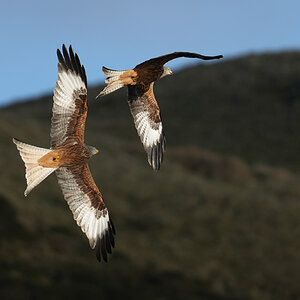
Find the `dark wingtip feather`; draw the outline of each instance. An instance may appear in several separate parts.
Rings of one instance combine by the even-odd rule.
[[[218,56],[214,56],[210,59],[219,59],[223,58],[223,55],[216,55]]]
[[[85,68],[82,64],[82,78],[86,86],[87,86],[87,78],[85,70]]]
[[[96,246],[95,249],[97,260],[101,263],[102,259],[106,262],[108,262],[108,254],[112,253],[112,246],[114,249],[115,244],[114,239],[114,237],[113,237],[116,233],[111,217],[108,222],[108,228],[105,232],[103,236],[97,240]]]
[[[113,234],[114,235],[113,231],[109,223],[109,228],[108,233],[111,246],[114,248],[115,244],[114,238]]]
[[[103,260],[106,262],[108,261],[107,257],[106,244],[105,233],[103,237],[101,240],[101,252]]]
[[[58,48],[57,51],[57,56],[59,61],[65,70],[71,70],[75,72],[75,73],[79,75],[85,84],[86,88],[87,86],[87,79],[84,66],[81,63],[77,54],[76,52],[75,54],[71,45],[69,47],[69,53],[65,45],[64,43],[62,46],[62,53]]]
[[[198,58],[204,60],[213,60],[223,58],[223,55],[209,56],[204,55],[196,53],[190,53],[182,52],[184,57]]]
[[[109,217],[109,223],[111,226],[113,234],[116,235],[116,231],[111,217]]]
[[[159,141],[155,146],[154,146],[147,151],[148,153],[148,159],[149,163],[155,171],[159,171],[160,169],[160,167],[163,161],[164,153],[166,149],[166,138],[164,133],[163,130]]]
[[[67,70],[67,66],[64,59],[62,54],[60,50],[58,48],[57,51],[57,55],[59,62],[63,67],[63,68]]]
[[[97,241],[95,249],[97,259],[100,263],[102,260],[102,258],[105,262],[109,261],[107,259],[107,255],[105,247],[105,238],[103,237]]]
[[[65,45],[63,43],[63,49],[62,47],[65,62],[66,62],[67,67],[69,70],[73,70],[75,71],[72,66],[70,59],[69,54]]]
[[[105,237],[106,243],[106,247],[107,253],[111,254],[112,252],[111,245],[109,237],[109,233],[107,232],[106,231]]]
[[[96,256],[98,261],[101,262],[101,258],[100,247],[100,240],[98,240],[96,244],[95,250]]]
[[[72,69],[76,71],[77,74],[81,73],[80,72],[80,66],[77,65],[75,59],[74,53],[71,44],[69,47],[69,51],[72,67]]]
[[[189,52],[174,52],[172,53],[153,58],[150,59],[145,61],[142,63],[138,64],[135,68],[145,66],[143,65],[152,64],[158,64],[163,65],[169,61],[180,57],[194,58],[198,58],[204,60],[210,60],[219,59],[223,57],[223,55],[211,56],[202,55],[197,53]]]

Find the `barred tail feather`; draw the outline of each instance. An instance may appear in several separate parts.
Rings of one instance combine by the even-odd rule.
[[[107,82],[107,86],[96,96],[96,98],[104,96],[113,92],[123,87],[124,87],[125,84],[120,80],[120,76],[127,71],[122,71],[112,70],[105,67],[102,67],[102,69],[105,75],[108,76],[105,81],[106,84]]]
[[[119,76],[121,75],[126,71],[122,70],[124,71],[120,70],[122,71],[118,70],[115,70],[109,69],[103,66],[102,69],[103,73],[107,76],[110,77],[115,76]]]
[[[113,92],[123,87],[124,85],[117,81],[115,81],[113,82],[108,84],[96,97],[96,98],[104,96]]]
[[[21,157],[25,164],[26,172],[25,176],[27,183],[27,187],[24,193],[26,197],[34,187],[35,187],[54,171],[57,169],[55,168],[46,168],[39,165],[38,160],[43,156],[50,152],[52,150],[41,148],[27,144],[18,140],[14,138],[13,141],[16,145]]]

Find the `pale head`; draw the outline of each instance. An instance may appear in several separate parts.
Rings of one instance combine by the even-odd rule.
[[[173,73],[171,69],[169,67],[163,66],[164,70],[160,78],[162,78],[168,75],[172,75]]]
[[[96,148],[92,146],[87,146],[89,150],[90,154],[90,156],[92,156],[99,153],[99,150]]]

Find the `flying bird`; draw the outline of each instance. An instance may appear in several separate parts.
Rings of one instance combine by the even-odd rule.
[[[13,138],[21,157],[25,164],[26,172],[27,187],[25,191],[25,196],[49,175],[55,171],[60,186],[65,199],[67,202],[75,220],[87,237],[91,248],[96,250],[97,259],[107,261],[107,253],[111,253],[114,246],[114,239],[115,231],[114,226],[100,192],[96,185],[89,169],[88,162],[91,157],[99,152],[95,147],[86,145],[84,141],[84,135],[85,123],[87,115],[87,80],[84,66],[80,62],[78,55],[74,53],[71,46],[69,48],[69,54],[64,44],[62,48],[63,55],[58,48],[57,53],[59,62],[58,65],[58,78],[54,91],[50,138],[51,136],[51,145],[50,149],[45,149],[30,145]]]
[[[181,57],[197,58],[207,60],[219,59],[223,57],[222,55],[214,56],[206,56],[195,53],[185,52],[175,52],[170,54],[165,55],[150,59],[138,65],[133,69],[122,71],[112,70],[103,66],[102,70],[107,77],[105,81],[107,85],[97,96],[96,98],[109,94],[121,88],[126,85],[128,88],[128,102],[137,132],[140,138],[148,157],[148,161],[154,170],[159,170],[161,165],[166,147],[166,140],[162,124],[162,120],[159,107],[155,98],[153,91],[154,82],[167,75],[171,75],[173,71],[168,67],[163,65],[173,59]]]

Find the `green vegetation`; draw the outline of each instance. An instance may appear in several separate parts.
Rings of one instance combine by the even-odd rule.
[[[1,299],[114,299],[179,299],[300,299],[300,178],[300,123],[296,121],[300,113],[300,96],[295,88],[300,77],[300,52],[251,56],[188,68],[162,80],[156,87],[155,92],[161,108],[168,146],[161,172],[153,172],[149,166],[132,121],[126,101],[126,90],[122,90],[99,100],[93,100],[101,87],[89,89],[89,112],[87,122],[86,142],[100,149],[100,155],[93,158],[90,164],[95,181],[101,190],[117,229],[116,246],[108,264],[98,263],[84,235],[77,226],[62,196],[54,174],[44,181],[26,198],[22,195],[25,189],[24,166],[11,139],[15,137],[37,146],[48,147],[52,100],[52,96],[43,97],[37,101],[17,104],[0,110],[0,198],[1,233],[0,264]]]

